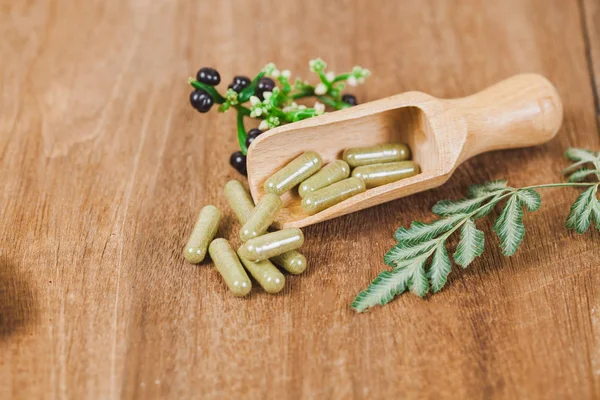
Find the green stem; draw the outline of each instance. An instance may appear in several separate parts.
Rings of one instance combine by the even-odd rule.
[[[246,155],[247,153],[247,148],[245,143],[247,138],[247,135],[245,129],[243,120],[244,116],[244,114],[243,113],[238,111],[237,116],[237,133],[239,145],[241,150],[242,154]]]
[[[189,84],[191,84],[195,89],[199,89],[204,91],[210,94],[215,102],[218,104],[223,104],[226,100],[224,97],[219,94],[215,88],[209,85],[207,85],[194,79],[190,77],[188,80]]]
[[[336,101],[335,99],[325,96],[317,96],[318,100],[327,105],[338,110],[351,107],[350,105],[344,102],[340,101]]]
[[[249,116],[251,111],[250,110],[250,109],[246,107],[239,104],[232,106],[239,112],[237,113],[241,113],[245,116]]]
[[[563,187],[574,187],[589,186],[598,185],[598,183],[557,183],[555,184],[548,184],[536,185],[519,188],[516,189],[518,190],[531,189],[542,188]]]

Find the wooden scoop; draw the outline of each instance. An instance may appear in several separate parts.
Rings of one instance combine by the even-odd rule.
[[[536,74],[524,74],[514,76],[473,95],[458,99],[439,99],[421,92],[408,92],[272,129],[259,136],[251,145],[247,157],[248,181],[253,199],[256,203],[264,193],[263,185],[266,179],[303,152],[312,150],[321,155],[324,164],[340,158],[344,149],[378,144],[399,142],[409,144],[414,159],[421,167],[422,172],[416,176],[368,190],[310,217],[303,210],[296,189],[282,195],[283,206],[274,224],[277,228],[303,227],[436,187],[447,181],[453,172],[461,163],[474,156],[487,151],[531,146],[545,143],[554,137],[561,126],[563,115],[562,103],[554,86],[543,76]]]

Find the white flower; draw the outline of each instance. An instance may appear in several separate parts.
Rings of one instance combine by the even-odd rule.
[[[283,78],[287,78],[290,79],[288,78],[292,75],[291,74],[290,70],[285,70],[281,72],[281,76],[285,77]]]
[[[265,131],[269,129],[269,125],[267,121],[266,120],[262,120],[259,125],[258,128],[260,130],[264,132]]]
[[[314,93],[317,95],[323,95],[327,93],[327,87],[321,81],[315,88]]]
[[[333,71],[326,73],[326,79],[330,82],[332,82],[335,78],[336,75],[335,74]]]
[[[298,108],[298,110],[302,110],[306,109],[306,106],[304,105],[299,105]]]
[[[271,73],[270,76],[271,76],[275,78],[279,77],[280,75],[280,71],[278,69],[274,69]]]
[[[354,76],[350,76],[347,80],[347,83],[351,86],[357,86],[358,83],[356,78]]]
[[[312,60],[309,61],[309,67],[311,71],[315,72],[319,71],[323,71],[326,67],[327,64],[322,60],[322,59],[319,58]]]
[[[263,91],[263,96],[265,100],[269,100],[271,98],[272,94],[273,93],[269,91],[265,91],[264,93]]]
[[[325,112],[325,108],[324,104],[317,102],[315,102],[314,107],[316,116],[317,115],[321,115]]]
[[[261,102],[259,98],[255,96],[251,96],[250,98],[250,102],[252,106],[256,106],[260,104],[261,104]]]

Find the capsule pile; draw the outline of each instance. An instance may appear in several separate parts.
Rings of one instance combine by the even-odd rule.
[[[241,224],[239,235],[242,245],[235,252],[228,240],[221,238],[215,239],[222,214],[216,206],[208,205],[202,209],[184,251],[184,256],[188,262],[195,264],[200,263],[208,252],[216,267],[231,292],[237,296],[246,296],[251,290],[252,285],[248,272],[267,293],[279,293],[285,285],[285,278],[276,265],[294,275],[300,274],[307,268],[306,258],[296,250],[304,243],[304,235],[300,229],[294,228],[275,231],[268,231],[282,205],[281,195],[297,186],[304,211],[310,215],[320,212],[368,189],[394,182],[420,173],[420,167],[410,159],[410,151],[405,144],[385,144],[367,147],[346,149],[343,153],[343,160],[336,160],[324,166],[321,158],[315,151],[307,151],[293,160],[266,180],[264,184],[265,194],[256,205],[240,181],[232,180],[225,185],[224,194],[230,207]]]
[[[236,252],[227,239],[215,238],[221,218],[221,211],[213,205],[205,206],[201,211],[184,251],[184,256],[187,261],[194,264],[200,263],[208,252],[216,267],[229,289],[236,296],[245,296],[251,291],[252,285],[248,272],[267,293],[279,293],[285,285],[285,277],[275,265],[294,275],[300,274],[307,268],[306,258],[296,250],[304,243],[303,232],[297,228],[271,232],[267,232],[282,204],[280,197],[274,194],[267,194],[255,205],[248,192],[239,181],[233,180],[224,185],[224,194],[231,209],[242,225],[238,235],[243,243]]]
[[[317,153],[310,151],[304,153],[292,161],[265,181],[264,189],[267,193],[279,195],[288,190],[298,185],[298,193],[302,200],[302,208],[307,214],[312,215],[318,213],[368,189],[383,185],[416,175],[420,172],[420,168],[415,162],[410,160],[410,149],[404,144],[383,144],[367,147],[346,149],[343,153],[343,160],[335,160],[322,168],[322,159]]]

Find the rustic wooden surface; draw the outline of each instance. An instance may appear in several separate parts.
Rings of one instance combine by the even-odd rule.
[[[592,84],[600,79],[598,4],[592,0],[428,1],[131,1],[1,1],[0,6],[0,367],[0,397],[8,399],[237,398],[375,399],[384,398],[600,398],[600,233],[579,235],[563,230],[563,222],[577,190],[563,189],[545,191],[543,209],[525,217],[527,232],[522,248],[511,259],[501,256],[495,236],[489,235],[485,254],[466,270],[454,270],[445,291],[424,300],[407,295],[361,316],[348,309],[352,298],[383,268],[382,255],[393,244],[392,233],[399,225],[430,217],[429,209],[437,199],[459,197],[469,183],[505,177],[517,186],[559,180],[564,148],[571,145],[600,149]],[[290,277],[283,293],[274,297],[256,289],[247,300],[232,297],[211,265],[190,266],[179,255],[199,209],[209,202],[225,208],[221,185],[238,175],[228,166],[228,156],[236,148],[233,114],[197,114],[188,106],[186,78],[203,65],[217,66],[226,82],[236,73],[253,73],[269,60],[306,76],[308,59],[321,55],[337,72],[358,63],[374,71],[367,85],[355,90],[360,102],[414,89],[442,97],[461,97],[517,72],[541,72],[557,86],[566,108],[563,129],[551,143],[537,148],[490,153],[469,161],[444,187],[307,228],[303,252],[312,263],[304,276]],[[220,234],[230,236],[238,228],[230,216]],[[488,232],[492,223],[487,219],[479,225]]]

